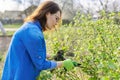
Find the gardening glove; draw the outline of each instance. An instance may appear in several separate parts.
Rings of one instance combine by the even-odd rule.
[[[71,59],[67,59],[63,61],[63,66],[65,69],[65,70],[69,71],[73,69],[74,69],[75,66],[74,65]]]

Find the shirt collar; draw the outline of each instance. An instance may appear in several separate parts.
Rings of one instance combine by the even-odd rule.
[[[42,27],[39,21],[37,19],[34,23],[38,26],[41,31],[42,29]]]

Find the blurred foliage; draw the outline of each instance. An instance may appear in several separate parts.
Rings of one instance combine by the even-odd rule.
[[[93,21],[91,16],[89,15],[83,15],[79,13],[75,16],[73,22],[70,22],[72,23],[62,25],[57,31],[51,32],[44,32],[47,46],[47,52],[51,54],[55,54],[60,50],[64,50],[65,52],[65,58],[70,58],[82,64],[80,67],[77,67],[72,70],[67,72],[62,69],[57,69],[52,72],[50,70],[44,71],[42,71],[40,75],[37,79],[40,80],[119,80],[120,78],[120,61],[119,63],[120,57],[120,27],[119,23],[120,13],[110,13],[106,16],[104,16],[105,14],[104,10],[102,13],[101,11],[101,16],[98,20],[94,21]],[[69,52],[74,53],[74,57],[67,56],[68,51]]]
[[[67,24],[63,25],[60,29],[54,32],[50,33],[45,33],[45,35],[47,46],[47,50],[49,53],[56,54],[57,51],[62,49],[66,51],[66,53],[68,52],[72,52],[76,55],[73,57],[64,56],[67,58],[70,58],[81,63],[82,64],[80,68],[76,68],[70,72],[64,72],[64,70],[56,70],[57,71],[49,74],[56,75],[56,76],[58,79],[59,80],[101,80],[119,80],[120,78],[120,61],[119,63],[120,57],[120,25],[115,23],[119,23],[120,22],[116,22],[115,17],[117,15],[119,19],[119,13],[109,13],[107,17],[106,17],[104,12],[102,12],[100,19],[99,19],[95,21],[91,20],[91,16],[89,15],[82,15],[79,13],[74,17],[74,21],[69,24]],[[82,72],[82,77],[80,77],[81,75]],[[47,79],[49,80],[51,78]]]

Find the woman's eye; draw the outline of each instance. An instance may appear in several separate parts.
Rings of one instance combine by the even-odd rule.
[[[59,17],[57,16],[55,16],[56,22],[60,21],[59,20]]]
[[[58,21],[58,18],[56,18],[56,21]]]

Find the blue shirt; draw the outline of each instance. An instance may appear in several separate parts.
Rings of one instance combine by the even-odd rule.
[[[35,80],[38,75],[39,74],[41,70],[51,69],[55,68],[57,64],[55,63],[57,62],[51,61],[46,60],[46,47],[44,38],[41,26],[39,22],[37,21],[34,22],[28,22],[24,23],[21,28],[17,30],[13,36],[9,47],[8,52],[4,66],[3,72],[2,75],[2,80]]]

